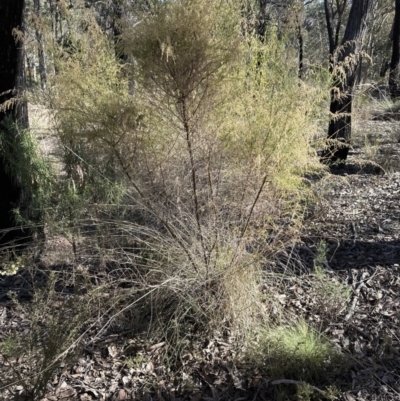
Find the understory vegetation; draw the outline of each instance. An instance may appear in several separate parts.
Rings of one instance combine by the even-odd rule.
[[[100,28],[90,9],[64,11],[72,30],[67,44],[54,42],[42,32],[55,71],[47,76],[47,89],[32,88],[27,95],[32,109],[30,132],[17,132],[11,144],[3,134],[0,141],[1,155],[8,159],[10,171],[18,171],[27,190],[26,205],[15,211],[19,223],[37,231],[36,251],[15,252],[11,246],[1,254],[2,275],[15,275],[19,270],[32,286],[28,302],[11,290],[8,298],[26,319],[26,325],[0,337],[0,360],[8,372],[0,377],[0,398],[9,400],[13,393],[34,400],[43,399],[52,378],[105,334],[116,334],[123,343],[167,343],[160,360],[165,380],[191,374],[185,358],[199,359],[198,347],[217,338],[230,344],[232,369],[249,364],[257,368],[264,380],[274,382],[269,394],[276,399],[335,399],[335,382],[353,363],[324,334],[325,327],[348,305],[350,290],[327,273],[326,244],[322,241],[316,251],[313,270],[307,272],[307,289],[315,301],[312,307],[319,320],[309,321],[300,313],[294,316],[281,301],[289,287],[301,286],[302,267],[287,250],[296,242],[305,217],[318,197],[310,184],[310,179],[328,175],[327,167],[320,162],[317,150],[327,121],[326,108],[329,101],[329,73],[326,67],[310,68],[306,78],[299,80],[296,56],[272,27],[260,40],[251,18],[244,18],[240,5],[209,0],[181,0],[159,3],[149,14],[137,16],[141,23],[129,24],[115,44]],[[132,354],[125,359],[128,366],[140,365],[142,361]],[[51,144],[47,154],[40,149],[38,136]],[[157,390],[157,383],[146,377],[145,389]],[[120,55],[132,61],[122,65]],[[38,215],[44,224],[35,225]],[[186,381],[186,390],[195,385]]]

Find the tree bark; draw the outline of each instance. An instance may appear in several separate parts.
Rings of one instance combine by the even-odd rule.
[[[340,160],[346,160],[350,146],[351,132],[351,120],[353,91],[357,70],[357,58],[362,46],[363,40],[366,32],[367,20],[372,8],[373,0],[353,0],[344,36],[341,45],[341,49],[335,49],[335,54],[333,55],[332,66],[334,86],[331,93],[331,101],[330,108],[331,118],[328,129],[328,139],[335,140],[342,143],[330,146],[323,156],[323,161],[333,162]],[[344,78],[334,71],[339,67],[344,71]]]
[[[331,58],[337,46],[335,42],[335,38],[333,30],[332,11],[328,3],[328,0],[324,0],[325,17],[326,19],[327,28],[329,44],[329,51]]]
[[[304,43],[302,31],[300,24],[298,24],[297,27],[297,36],[299,49],[298,64],[298,75],[299,79],[303,78],[304,67],[303,63],[304,55]]]
[[[392,47],[392,56],[390,64],[389,83],[389,87],[390,95],[392,99],[398,98],[400,96],[399,73],[400,51],[400,0],[396,0],[395,5],[395,12],[393,28]]]
[[[0,7],[0,121],[0,135],[9,135],[13,132],[8,128],[11,122],[16,122],[21,129],[28,128],[28,120],[27,103],[19,99],[17,103],[11,100],[19,96],[24,89],[25,83],[23,37],[23,22],[24,0],[0,0]],[[15,174],[11,174],[4,158],[0,152],[0,186],[1,190],[0,203],[0,245],[5,245],[12,241],[25,239],[29,235],[20,228],[16,229],[13,211],[19,205],[22,195],[22,189]]]

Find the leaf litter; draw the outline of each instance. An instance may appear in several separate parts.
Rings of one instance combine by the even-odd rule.
[[[379,401],[400,399],[400,336],[399,332],[400,304],[400,172],[376,175],[377,169],[356,168],[350,164],[345,168],[336,170],[329,180],[321,180],[313,184],[320,199],[307,218],[301,236],[301,240],[276,259],[275,267],[287,268],[291,261],[298,274],[289,279],[284,292],[276,295],[278,303],[295,316],[300,315],[323,330],[324,334],[351,360],[351,365],[336,385],[340,390],[335,399],[347,401]],[[205,342],[196,343],[179,354],[180,368],[173,372],[166,361],[171,347],[166,341],[149,342],[144,334],[143,339],[129,340],[111,327],[98,336],[100,326],[93,326],[84,340],[83,351],[76,361],[59,369],[47,387],[47,393],[42,401],[75,400],[83,401],[96,400],[260,400],[271,400],[271,384],[258,368],[245,363],[238,363],[234,347],[223,334]],[[32,278],[26,271],[21,271],[14,277],[0,277],[0,343],[17,329],[22,332],[30,329],[22,308],[8,295],[13,291],[18,294],[19,302],[31,302]],[[333,315],[326,316],[326,305],[315,303],[315,282],[309,279],[322,242],[327,250],[322,265],[334,283],[341,283],[351,289],[348,301],[344,307],[339,306]],[[0,391],[0,399],[29,400],[21,385],[15,385],[10,392]],[[0,375],[6,377],[12,369],[24,369],[23,361],[11,360],[5,363],[0,354]],[[57,238],[53,245],[61,254],[72,255],[70,245]],[[45,281],[45,275],[38,272],[35,281]],[[65,265],[72,263],[66,255]],[[48,267],[55,261],[47,260]]]

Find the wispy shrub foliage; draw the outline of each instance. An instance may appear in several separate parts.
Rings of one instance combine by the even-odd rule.
[[[91,179],[94,186],[111,181],[124,185],[126,201],[135,215],[123,221],[115,221],[107,236],[124,243],[125,252],[131,242],[132,254],[127,258],[139,274],[143,288],[151,289],[151,309],[154,322],[192,320],[203,322],[206,328],[226,327],[242,330],[265,318],[258,288],[264,258],[275,251],[272,244],[284,243],[290,236],[289,223],[283,237],[277,242],[278,233],[274,228],[277,220],[291,216],[296,221],[299,196],[306,193],[301,184],[301,175],[319,166],[310,142],[314,132],[312,118],[321,98],[319,90],[298,80],[296,65],[274,32],[269,32],[263,42],[244,28],[239,8],[228,2],[181,0],[158,3],[147,15],[139,15],[121,41],[121,49],[135,60],[130,73],[115,60],[115,49],[98,30],[94,22],[86,22],[86,32],[79,40],[79,50],[66,56],[55,78],[56,88],[51,98],[58,133],[71,158],[70,167],[84,172],[75,179],[75,186],[81,178],[83,188]],[[135,93],[130,92],[130,81],[135,80]]]
[[[234,155],[238,163],[259,171],[261,175],[268,175],[268,180],[278,188],[293,188],[298,186],[300,177],[307,171],[320,168],[317,164],[314,152],[310,146],[311,140],[317,129],[315,122],[316,113],[323,96],[320,85],[315,85],[316,81],[306,82],[298,79],[296,75],[296,66],[286,53],[285,47],[273,30],[268,32],[263,42],[253,35],[247,36],[247,42],[241,44],[241,62],[233,72],[225,95],[230,100],[222,105],[220,137],[224,145],[228,147],[230,155]]]
[[[118,181],[118,172],[121,168],[121,164],[117,159],[123,150],[129,155],[133,142],[137,146],[141,139],[134,135],[141,118],[133,99],[128,90],[129,83],[122,71],[122,67],[115,61],[115,50],[112,44],[102,33],[90,13],[85,13],[77,25],[84,24],[85,30],[70,37],[67,52],[62,46],[55,52],[58,56],[55,61],[57,73],[53,78],[53,89],[50,93],[49,99],[55,122],[55,127],[64,149],[63,153],[68,175],[74,179],[76,185],[83,186],[97,180],[99,186],[99,178],[105,182],[109,179]]]
[[[0,126],[0,157],[7,171],[13,179],[18,180],[24,189],[22,204],[19,208],[14,210],[16,220],[19,224],[24,223],[35,224],[42,215],[47,205],[48,198],[47,194],[52,186],[53,182],[49,165],[40,153],[37,141],[33,134],[26,130],[22,130],[10,119],[5,119]]]

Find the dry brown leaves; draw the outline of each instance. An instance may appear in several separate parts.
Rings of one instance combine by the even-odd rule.
[[[286,292],[279,295],[279,303],[295,315],[301,315],[318,327],[346,354],[352,363],[347,373],[335,384],[341,391],[339,399],[350,401],[379,401],[400,399],[400,336],[399,331],[400,305],[400,173],[372,175],[359,170],[357,174],[351,169],[339,171],[340,174],[314,185],[321,198],[312,215],[307,220],[300,244],[296,244],[290,251],[291,255],[301,258],[299,274],[286,285]],[[254,366],[237,363],[233,345],[223,336],[198,344],[195,338],[189,348],[183,341],[179,351],[163,341],[129,340],[111,329],[96,338],[96,330],[102,327],[100,322],[85,338],[86,346],[75,364],[64,366],[48,385],[48,393],[44,401],[75,400],[79,401],[100,400],[193,400],[269,400],[268,381]],[[333,280],[351,286],[351,295],[345,307],[337,310],[334,316],[324,316],[324,306],[316,303],[311,282],[307,278],[322,240],[327,244],[326,268]],[[27,322],[21,310],[7,296],[8,290],[17,291],[23,302],[29,302],[30,281],[22,271],[17,277],[0,278],[0,342],[16,329],[27,330]],[[17,386],[0,400],[26,400],[22,386]],[[10,367],[5,367],[0,359],[0,375],[6,375]],[[171,354],[179,357],[172,362],[176,370],[171,369]],[[15,367],[21,361],[14,361]],[[189,335],[184,341],[190,341]]]

